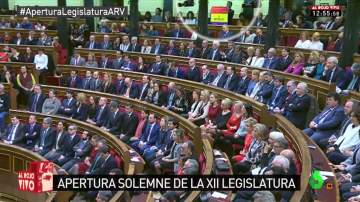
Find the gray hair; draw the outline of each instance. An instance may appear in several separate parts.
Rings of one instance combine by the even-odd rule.
[[[189,166],[187,167],[183,170],[185,175],[197,175],[199,172],[199,165],[197,161],[193,159],[189,159],[185,162],[186,163],[184,164]]]
[[[308,92],[308,87],[307,83],[303,82],[301,82],[297,84],[303,87],[302,88],[304,89],[304,92]]]
[[[279,139],[275,139],[275,142],[279,143],[281,147],[283,147],[285,149],[289,147],[289,145],[288,141],[284,138],[277,138]]]
[[[279,138],[284,138],[284,137],[283,133],[282,133],[278,131],[272,131],[271,133],[270,131],[269,138],[270,138],[274,140],[281,139]]]
[[[330,62],[331,62],[337,65],[338,63],[338,58],[334,56],[329,56],[331,57],[328,57],[327,61]]]
[[[276,201],[274,195],[269,191],[257,191],[253,196],[253,201],[260,202],[274,202]]]
[[[360,71],[360,63],[355,63],[351,66],[351,70],[354,71]]]
[[[289,170],[290,164],[289,159],[284,156],[280,155],[276,155],[273,160],[271,164],[274,166],[278,166],[282,168],[287,171]]]
[[[43,119],[43,122],[50,125],[52,124],[52,118],[51,117],[47,117]]]

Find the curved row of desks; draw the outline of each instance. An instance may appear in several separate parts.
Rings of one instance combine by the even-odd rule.
[[[292,144],[298,157],[302,163],[302,181],[301,185],[302,191],[296,192],[294,198],[297,199],[301,198],[303,194],[307,187],[308,177],[304,176],[310,176],[311,168],[311,162],[309,149],[302,146],[305,145],[305,141],[300,132],[297,128],[282,116],[268,113],[266,106],[262,103],[256,102],[245,96],[240,95],[230,92],[224,90],[219,88],[206,85],[201,83],[184,80],[162,76],[154,75],[150,78],[154,78],[162,84],[166,84],[170,82],[175,82],[177,86],[183,89],[188,91],[197,90],[208,90],[209,92],[213,92],[219,95],[220,98],[229,98],[234,101],[238,100],[242,101],[246,103],[251,103],[254,109],[254,112],[258,114],[261,120],[261,122],[273,128],[281,131]],[[68,66],[63,66],[57,67],[62,71],[64,75],[68,75],[71,70],[75,68],[78,71],[79,75],[84,75],[87,70],[103,72],[108,72],[112,74],[121,73],[126,77],[129,77],[135,80],[141,80],[142,76],[145,75],[144,73],[121,71],[122,70],[116,70],[93,68],[80,67]]]

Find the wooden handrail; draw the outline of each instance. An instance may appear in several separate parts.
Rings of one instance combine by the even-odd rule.
[[[29,32],[32,31],[34,32],[36,37],[39,38],[41,33],[43,32],[47,34],[49,38],[50,37],[54,37],[58,35],[57,30],[33,30],[17,28],[3,28],[5,29],[0,29],[2,33],[8,32],[7,33],[11,36],[16,36],[17,33],[21,33],[23,38],[25,38],[27,37]]]

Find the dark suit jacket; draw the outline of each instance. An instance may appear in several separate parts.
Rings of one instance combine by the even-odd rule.
[[[292,61],[292,57],[291,59],[289,55],[285,60],[283,57],[281,57],[279,58],[277,66],[276,65],[275,70],[283,71],[288,68],[288,67],[291,63]]]
[[[25,135],[24,130],[24,124],[23,126],[20,122],[18,126],[16,129],[14,137],[12,144],[17,145],[22,145],[24,142]],[[10,141],[11,139],[10,133],[13,126],[13,124],[9,124],[6,130],[6,132],[2,139]]]
[[[225,56],[221,55],[221,60],[229,62],[232,62],[233,57],[235,53],[235,49],[234,48],[232,49],[227,49],[225,52]]]
[[[166,94],[164,92],[160,91],[157,91],[159,92],[155,93],[154,92],[151,98],[150,103],[154,104],[158,106],[162,106],[165,105],[166,101]],[[158,93],[158,99],[156,104],[155,102],[155,98],[156,94]]]
[[[261,86],[259,90],[256,95],[258,97],[259,97],[261,102],[264,103],[268,103],[268,100],[271,98],[273,89],[273,85],[272,85],[268,82],[264,82]]]
[[[61,134],[61,135],[59,139],[58,144],[59,148],[58,148],[57,152],[61,152],[59,153],[63,154],[65,146],[67,143],[68,133],[64,131]],[[57,132],[56,134],[55,141],[53,145],[53,149],[57,148],[56,147],[57,140],[60,133]]]
[[[138,124],[138,120],[137,116],[133,113],[131,113],[130,117],[128,114],[124,113],[121,120],[120,134],[124,134],[124,135],[129,137],[133,137],[136,131],[137,126]]]
[[[199,55],[200,53],[199,57],[204,59],[208,59],[208,56],[210,52],[210,48],[202,49],[204,48],[201,49]]]
[[[102,174],[102,169],[101,167],[104,161],[104,159],[102,155],[102,153],[98,152],[96,156],[95,157],[93,162],[91,162],[91,166],[88,168],[87,172],[89,172],[89,174],[94,175],[98,174]]]
[[[271,108],[275,108],[278,107],[280,109],[284,106],[286,97],[288,93],[285,86],[282,85],[278,93],[278,89],[274,87],[272,93],[272,95],[268,102],[268,104]]]
[[[124,61],[121,57],[120,61],[119,58],[115,58],[114,60],[113,58],[112,65],[112,69],[120,69],[123,65]]]
[[[75,80],[73,83],[71,82],[73,78],[72,77],[68,77],[67,80],[67,87],[74,88],[81,88],[82,86],[82,80],[78,75],[77,77],[76,75]]]
[[[168,55],[175,55],[175,56],[179,55],[179,52],[177,48],[175,47],[171,48],[168,48],[165,53]]]
[[[106,107],[104,108],[102,113],[100,114],[101,109],[102,108],[98,107],[94,118],[93,121],[97,123],[95,124],[100,127],[105,125],[106,124],[109,117],[109,114],[110,110],[108,106],[104,106]]]
[[[157,54],[164,54],[165,51],[163,46],[160,45],[158,49],[158,52],[154,52],[156,51],[156,47],[154,46],[152,46],[150,53]]]
[[[130,71],[137,71],[137,68],[139,68],[135,65],[137,64],[135,64],[130,61],[126,62],[124,60],[120,67],[121,70]]]
[[[147,143],[146,144],[147,146],[151,146],[155,145],[158,135],[159,135],[160,127],[156,122],[150,134],[151,125],[149,122],[146,126],[144,133],[142,133],[140,140]]]
[[[37,145],[40,147],[41,146],[42,136],[43,135],[45,136],[45,138],[44,142],[43,151],[46,151],[46,153],[52,149],[54,144],[55,144],[56,138],[56,130],[52,129],[54,128],[49,128],[47,132],[48,133],[43,134],[43,132],[46,129],[42,128],[41,127],[40,134],[40,135],[38,139]]]
[[[245,95],[246,92],[250,81],[250,78],[246,76],[245,80],[244,78],[242,78],[240,79],[237,85],[237,88],[236,92],[240,94]]]
[[[216,86],[222,88],[223,88],[226,82],[227,78],[227,74],[224,72],[221,76]],[[216,79],[217,75],[215,75],[213,79],[213,81]]]
[[[295,94],[290,97],[290,100],[286,103],[285,108],[285,117],[297,127],[300,129],[302,129],[305,127],[307,114],[310,107],[311,100],[309,96],[306,94],[304,96],[300,97]]]
[[[140,100],[144,100],[147,95],[149,87],[150,84],[146,84],[147,85],[145,86],[144,86],[145,84],[141,84],[142,85],[138,87],[138,93],[139,91],[137,99],[138,97]]]
[[[78,157],[82,159],[83,158],[89,154],[92,146],[90,140],[87,140],[85,143],[85,140],[81,140],[73,147],[73,151],[75,152],[75,157]],[[80,149],[80,151],[77,150]],[[83,147],[80,147],[81,146]]]
[[[68,158],[73,158],[75,154],[75,153],[73,149],[74,147],[80,140],[81,139],[79,135],[75,135],[71,140],[71,138],[68,134],[66,135],[67,137],[65,141],[65,144],[63,152],[63,155]]]
[[[160,64],[154,63],[153,63],[149,69],[149,72],[147,73],[161,75],[165,75],[166,70],[167,68],[166,63],[165,65],[162,61]]]
[[[28,103],[28,110],[32,112],[37,112],[41,113],[42,109],[42,106],[46,98],[47,97],[43,94],[40,94],[39,98],[37,99],[37,103],[35,104],[35,100],[36,97],[34,93],[32,93],[32,96],[31,94],[30,99]],[[36,109],[35,106],[36,105]]]
[[[25,146],[28,148],[33,148],[35,144],[38,140],[38,139],[40,132],[41,126],[39,124],[35,123],[35,124],[31,129],[30,124],[26,124],[24,128],[25,140]],[[27,134],[29,135],[26,135]]]
[[[81,88],[86,90],[90,90],[91,85],[93,81],[92,82],[93,78],[91,76],[90,78],[86,78],[82,79],[82,81]]]
[[[125,84],[124,83],[124,79],[120,80],[116,80],[114,83],[115,87],[115,91],[117,95],[120,95],[122,91],[122,88],[123,90]]]
[[[220,38],[227,38],[232,36],[234,34],[230,31],[226,32],[222,31],[220,33]]]
[[[71,116],[74,112],[74,111],[76,108],[76,102],[77,102],[75,98],[72,98],[70,102],[69,103],[69,99],[65,99],[62,101],[62,105],[58,111],[59,114],[68,115],[66,116]],[[66,108],[67,110],[67,108],[71,110],[69,111],[65,111]]]
[[[20,45],[24,45],[25,44],[25,40],[22,38],[13,38],[12,40],[12,44],[17,44],[17,41],[20,40]]]
[[[239,81],[238,76],[235,74],[234,73],[230,79],[230,83],[228,85],[226,90],[235,91],[237,90],[237,85]],[[226,80],[224,84],[224,88],[227,87],[225,86],[228,79],[229,79],[229,75],[228,75]]]
[[[253,40],[253,43],[256,44],[265,44],[266,40],[265,42],[265,37],[263,36],[255,36]]]
[[[109,173],[112,169],[117,168],[117,165],[115,160],[113,156],[111,156],[113,155],[109,156],[109,158],[106,158],[103,162],[100,167],[100,173],[98,174],[109,174]]]
[[[123,115],[119,110],[114,117],[114,112],[110,112],[109,115],[109,117],[106,124],[106,128],[110,130],[108,131],[113,134],[117,135],[120,129],[121,120]]]
[[[322,77],[322,80],[329,82],[331,77],[331,79],[331,83],[335,83],[339,88],[343,90],[347,87],[346,84],[345,73],[343,69],[339,67],[336,67],[335,71],[334,71],[332,79],[331,76],[332,72],[332,71],[327,70],[325,76]]]
[[[103,84],[101,91],[102,92],[112,94],[114,94],[116,90],[115,85],[114,87],[113,83],[109,83],[109,85],[107,85]]]
[[[90,86],[90,90],[95,91],[101,91],[102,87],[103,89],[102,85],[103,85],[101,80],[100,78],[97,80],[93,78],[91,81]]]
[[[85,121],[88,117],[88,105],[84,104],[78,106],[76,106],[73,112],[72,117],[73,118],[81,121]]]
[[[278,58],[274,57],[270,60],[269,58],[265,58],[263,65],[264,68],[267,69],[275,69],[277,67],[279,59],[278,61]]]
[[[318,123],[317,130],[318,131],[326,131],[330,130],[335,131],[338,129],[342,122],[346,117],[344,113],[344,110],[342,106],[338,106],[329,113],[323,121],[322,123],[319,123],[320,119],[321,121],[322,114],[326,112],[329,108],[327,107],[318,115],[312,120],[317,123]]]
[[[182,69],[178,67],[175,71],[174,71],[170,69],[169,68],[168,75],[170,77],[171,77],[183,79],[185,78],[185,74],[183,70]]]
[[[137,98],[139,94],[139,90],[137,85],[134,83],[132,83],[130,89],[129,97],[132,98]],[[119,94],[124,95],[125,95],[128,88],[125,84],[124,87],[125,88],[123,88],[121,93]]]
[[[205,84],[208,84],[212,82],[214,78],[214,74],[213,76],[211,73],[210,71],[205,77],[205,79],[203,75],[201,77],[201,82]]]
[[[199,51],[195,48],[193,48],[192,51],[189,49],[187,49],[186,53],[186,57],[190,57],[195,58],[199,57]]]
[[[171,33],[171,37],[178,38],[184,38],[185,36],[184,32],[180,29],[181,30],[174,29]]]
[[[25,45],[37,45],[38,39],[36,38],[32,38],[30,41],[29,38],[26,38],[25,41]]]
[[[199,82],[201,81],[200,71],[196,66],[192,69],[189,67],[187,75],[187,80],[189,80]]]
[[[100,47],[100,45],[96,42],[94,42],[93,49],[99,49]],[[88,48],[90,47],[90,42],[88,42],[90,41],[86,42],[85,46],[83,47]]]
[[[112,61],[109,57],[107,60],[101,60],[99,63],[99,68],[112,68],[113,64],[112,66]]]
[[[141,45],[137,44],[133,45],[135,44],[131,44],[130,47],[130,51],[135,52],[140,52],[141,50]]]
[[[208,55],[207,59],[212,60],[217,60],[217,61],[221,60],[221,58],[220,49],[217,49],[215,55],[214,54],[214,52],[216,51],[213,49],[211,49],[208,54]],[[213,58],[213,55],[215,56]]]
[[[100,49],[103,49],[112,50],[113,48],[112,42],[109,41],[105,46],[105,42],[101,42],[99,46]]]

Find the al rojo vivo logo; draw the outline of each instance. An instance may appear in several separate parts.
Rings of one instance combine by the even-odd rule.
[[[18,190],[22,191],[26,191],[38,193],[43,192],[48,192],[53,190],[53,166],[52,162],[46,161],[39,161],[37,162],[31,162],[27,171],[19,171],[18,174]]]

